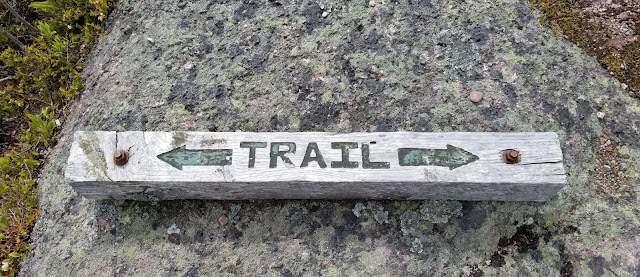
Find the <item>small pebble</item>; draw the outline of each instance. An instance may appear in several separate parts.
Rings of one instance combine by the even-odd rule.
[[[377,4],[373,1],[369,1],[369,3],[368,3],[370,7],[375,7],[376,5]]]
[[[326,11],[322,13],[322,17],[325,18],[330,14]]]
[[[629,12],[627,11],[624,12],[619,14],[618,17],[621,21],[627,20],[629,17]]]
[[[227,224],[229,220],[227,216],[223,215],[221,216],[220,216],[218,220],[219,224],[223,226]]]
[[[634,92],[630,91],[629,94],[630,97],[635,98],[636,96],[636,94]]]
[[[478,91],[472,91],[469,96],[469,98],[472,102],[476,103],[480,102],[483,98],[483,93]]]
[[[608,171],[612,170],[610,169],[612,168],[608,165],[603,165],[603,168]]]
[[[603,112],[597,112],[597,116],[599,119],[603,119],[605,117],[605,113]]]
[[[190,61],[189,61],[184,65],[184,69],[188,70],[192,68],[193,68],[193,63]]]
[[[621,171],[625,171],[628,167],[628,165],[626,164],[627,163],[621,162],[619,166],[619,167]]]
[[[620,83],[622,84],[620,85],[623,90],[624,90],[628,89],[628,85],[624,83]]]
[[[147,41],[152,44],[154,44],[154,39],[149,37],[147,37]]]

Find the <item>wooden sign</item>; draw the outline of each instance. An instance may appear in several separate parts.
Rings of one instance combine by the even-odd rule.
[[[555,195],[565,182],[562,153],[556,133],[430,133],[410,132],[337,134],[329,133],[170,132],[98,132],[82,131],[75,134],[65,175],[66,179],[80,195],[93,199],[125,199],[148,200],[179,199],[445,199],[472,200],[543,201]]]

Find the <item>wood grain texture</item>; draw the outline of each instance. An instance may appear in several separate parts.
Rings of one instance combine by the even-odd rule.
[[[254,133],[242,132],[222,133],[200,132],[77,132],[74,137],[65,178],[79,194],[92,199],[131,199],[142,200],[185,199],[352,199],[356,198],[377,199],[449,199],[472,200],[541,201],[552,198],[566,182],[562,154],[556,133],[424,133],[412,132],[336,134],[332,133]],[[475,155],[478,159],[453,169],[446,166],[400,166],[398,152],[399,148],[447,149],[447,145],[455,146]],[[232,149],[231,165],[217,166],[186,165],[179,169],[162,160],[157,156],[180,147],[187,149]],[[332,149],[331,142],[356,142],[358,148],[349,150],[349,160],[358,163],[358,168],[331,168],[331,161],[342,161],[341,149]],[[278,156],[275,168],[270,167],[270,148],[273,142],[294,142],[297,151],[285,155],[293,164],[287,164]],[[320,162],[311,159],[307,167],[301,167],[308,145],[313,142],[317,143],[317,147],[327,167],[321,169]],[[254,168],[249,167],[249,148],[241,148],[241,142],[266,142],[266,148],[255,148]],[[370,162],[388,162],[388,168],[363,168],[362,148],[368,148]],[[129,162],[122,166],[114,165],[112,156],[116,149],[128,150],[130,154]],[[516,149],[522,158],[518,164],[505,164],[501,152],[507,149]],[[288,146],[279,146],[279,151],[286,151]],[[317,155],[312,150],[311,158]]]

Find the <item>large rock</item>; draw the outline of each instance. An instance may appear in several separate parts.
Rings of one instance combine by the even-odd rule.
[[[34,231],[31,256],[24,263],[21,276],[125,276],[302,275],[353,276],[379,275],[516,276],[600,275],[634,276],[640,274],[640,217],[638,196],[640,179],[640,107],[598,63],[571,43],[554,37],[552,31],[540,25],[523,0],[477,1],[301,1],[122,1],[112,16],[106,35],[87,60],[85,90],[63,127],[60,140],[40,180],[41,217]],[[556,200],[544,203],[365,201],[270,201],[224,202],[217,201],[125,202],[85,200],[64,183],[63,174],[72,132],[77,130],[226,131],[554,131],[560,135],[569,181]],[[484,94],[476,103],[469,98],[474,91]]]

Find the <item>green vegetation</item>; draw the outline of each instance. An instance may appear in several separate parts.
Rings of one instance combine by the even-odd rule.
[[[627,85],[631,91],[640,97],[640,56],[640,40],[636,40],[620,50],[607,45],[607,38],[601,37],[600,27],[591,22],[590,19],[583,16],[579,16],[574,13],[573,9],[584,4],[585,0],[556,0],[552,1],[544,0],[529,0],[531,7],[541,12],[544,15],[539,19],[542,24],[551,28],[557,36],[562,35],[585,50],[590,55],[595,56],[604,67],[616,78]],[[640,24],[640,19],[636,16],[629,19]]]
[[[115,4],[114,0],[55,0],[40,2],[0,0],[0,87],[0,220],[0,231],[2,270],[5,276],[15,276],[21,261],[27,255],[29,234],[38,216],[36,183],[39,169],[46,157],[47,150],[55,141],[56,119],[62,118],[65,104],[81,91],[81,72],[82,67],[81,58],[102,33],[101,23]]]

